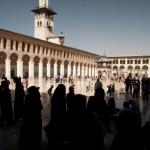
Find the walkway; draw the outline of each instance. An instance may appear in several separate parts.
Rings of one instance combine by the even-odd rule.
[[[19,130],[21,121],[11,126],[0,126],[0,150],[17,150],[17,145],[19,133]],[[43,126],[44,126],[48,123],[50,116],[50,107],[49,100],[47,92],[48,88],[53,84],[54,85],[54,89],[59,84],[56,84],[52,81],[43,81],[43,80],[39,82],[35,80],[31,85],[33,84],[40,87],[41,95],[42,96],[41,98],[44,108],[43,112],[42,110],[43,122]],[[124,101],[131,98],[131,96],[127,94],[125,94],[124,89],[124,84],[122,83],[115,83],[116,87],[115,95],[114,95],[116,102],[118,108],[122,108],[122,105]],[[86,92],[86,82],[84,81],[76,81],[75,84],[75,92],[76,94],[79,93],[89,96],[94,94],[94,85],[95,81],[94,80],[92,84],[93,86],[89,92]],[[143,103],[143,102],[140,96],[139,102],[140,106],[140,109],[142,113],[143,119],[143,124],[148,118],[150,121],[150,111],[149,113],[150,107],[150,102]],[[105,142],[106,146],[108,149],[110,145],[114,136],[114,133],[113,133],[106,135]],[[44,131],[43,130],[42,139],[42,150],[46,150],[47,148],[47,139]],[[108,81],[103,83],[103,86],[105,90],[107,89],[107,85],[111,83],[111,82]],[[12,89],[12,95],[14,95],[14,85],[12,81],[10,86]],[[69,84],[67,83],[66,82],[66,88],[68,92],[68,90]],[[107,97],[106,95],[106,99],[107,101]]]

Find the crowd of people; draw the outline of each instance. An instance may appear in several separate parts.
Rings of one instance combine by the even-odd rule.
[[[130,72],[129,74],[125,80],[125,86],[126,84],[125,89],[126,93],[128,93],[132,94],[133,98],[139,98],[140,94],[141,91],[142,95],[143,100],[149,100],[150,88],[150,78],[149,78],[144,75],[141,79],[141,81],[139,78],[137,74],[136,73],[134,77]]]
[[[143,127],[141,123],[142,119],[138,104],[133,100],[125,101],[121,110],[117,108],[115,102],[115,97],[110,96],[107,102],[105,96],[105,92],[102,83],[98,78],[94,86],[94,95],[86,98],[86,95],[80,94],[76,94],[74,90],[74,85],[71,85],[67,94],[65,85],[61,83],[57,86],[53,93],[53,84],[48,91],[50,102],[50,119],[47,125],[43,127],[42,124],[42,117],[41,113],[43,109],[41,101],[41,96],[39,91],[39,87],[33,86],[28,87],[25,92],[20,78],[16,77],[15,76],[14,81],[16,85],[15,92],[15,97],[13,101],[9,87],[10,82],[6,78],[2,80],[0,87],[0,121],[1,125],[10,125],[17,121],[21,121],[19,136],[18,147],[29,150],[30,149],[40,149],[42,133],[43,129],[46,134],[48,142],[48,149],[53,150],[74,150],[78,149],[95,150],[105,150],[105,136],[109,133],[115,130],[117,131],[110,147],[110,150],[131,150],[135,149],[144,150],[150,150],[150,122],[146,122],[146,123]],[[133,88],[134,90],[134,84],[136,84],[135,80],[130,73],[125,82],[126,86],[126,92],[130,92],[129,91],[131,85],[128,85],[128,80],[131,80]],[[142,88],[146,88],[147,83],[144,78],[142,82]]]

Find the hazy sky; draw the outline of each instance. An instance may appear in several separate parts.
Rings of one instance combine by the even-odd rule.
[[[55,17],[55,29],[54,31],[57,36],[63,30],[65,37],[65,45],[77,48],[95,53],[102,55],[105,53],[107,56],[140,55],[150,55],[150,0],[49,0],[49,6],[53,8],[58,14]],[[38,5],[38,0],[0,0],[0,28],[2,28],[23,34],[33,36],[34,26],[34,14],[30,11]]]

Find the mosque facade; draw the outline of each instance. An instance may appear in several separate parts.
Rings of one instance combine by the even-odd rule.
[[[108,57],[108,59],[112,61],[112,66],[111,64],[112,72],[112,73],[118,75],[123,75],[121,74],[127,75],[128,73],[137,74],[138,74],[140,78],[141,77],[144,75],[150,77],[150,56],[142,55],[144,56],[128,56]]]
[[[63,34],[55,36],[53,32],[54,28],[54,16],[56,13],[48,5],[48,0],[39,0],[39,6],[32,10],[35,15],[34,20],[34,37],[32,37],[20,34],[2,29],[0,29],[0,77],[5,76],[9,79],[13,78],[14,76],[18,76],[22,78],[26,76],[30,78],[30,79],[35,78],[42,78],[45,76],[50,77],[54,77],[58,75],[61,75],[65,77],[71,76],[84,78],[85,76],[89,76],[93,77],[97,76],[97,62],[99,55],[74,48],[70,47],[64,45],[64,38]]]
[[[141,76],[145,74],[145,75],[150,76],[150,56],[129,56],[107,57],[103,58],[102,56],[82,50],[75,48],[69,47],[64,44],[65,40],[63,33],[59,35],[54,35],[54,17],[56,13],[53,9],[49,7],[48,0],[39,0],[39,6],[32,10],[34,14],[34,37],[24,35],[3,29],[0,29],[0,77],[5,76],[9,79],[13,78],[14,76],[18,76],[22,78],[27,77],[31,79],[36,78],[50,77],[54,78],[55,76],[60,75],[67,77],[71,76],[76,77],[85,78],[86,76],[95,77],[102,73],[106,75],[119,75],[131,73],[137,73]]]

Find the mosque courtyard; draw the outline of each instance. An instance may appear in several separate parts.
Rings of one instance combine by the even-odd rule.
[[[17,146],[19,135],[19,130],[21,122],[18,122],[10,126],[0,126],[0,146],[1,150],[17,150]],[[43,122],[43,127],[47,124],[50,118],[50,108],[49,97],[47,92],[50,86],[53,85],[54,85],[53,92],[59,83],[55,83],[55,81],[42,79],[43,80],[35,80],[31,82],[29,80],[29,86],[33,85],[41,87],[40,88],[41,95],[41,99],[43,106],[42,116]],[[113,96],[115,98],[116,104],[116,108],[117,106],[120,110],[121,109],[124,101],[127,100],[131,99],[133,97],[129,94],[126,94],[124,89],[125,87],[124,83],[123,82],[119,82],[107,80],[108,81],[102,81],[105,92],[107,91],[107,85],[114,83],[115,83],[115,92]],[[89,91],[87,93],[86,89],[87,81],[85,80],[75,80],[74,84],[75,86],[75,93],[78,94],[83,94],[87,96],[87,101],[89,96],[94,95],[94,85],[96,81],[94,80],[91,81],[91,87]],[[150,107],[150,102],[143,103],[143,101],[140,94],[140,98],[138,99],[133,99],[139,103],[139,105],[143,120],[143,125],[150,117],[149,113]],[[105,137],[105,141],[106,149],[110,146],[114,136],[114,133],[110,133]],[[46,150],[47,148],[47,139],[44,131],[43,129],[42,138],[42,150]],[[14,91],[15,85],[12,80],[10,86],[12,93],[12,97],[14,97]],[[67,93],[70,85],[70,84],[66,82],[67,83],[64,83],[66,87],[66,91]],[[107,101],[109,97],[106,93],[105,100]]]

